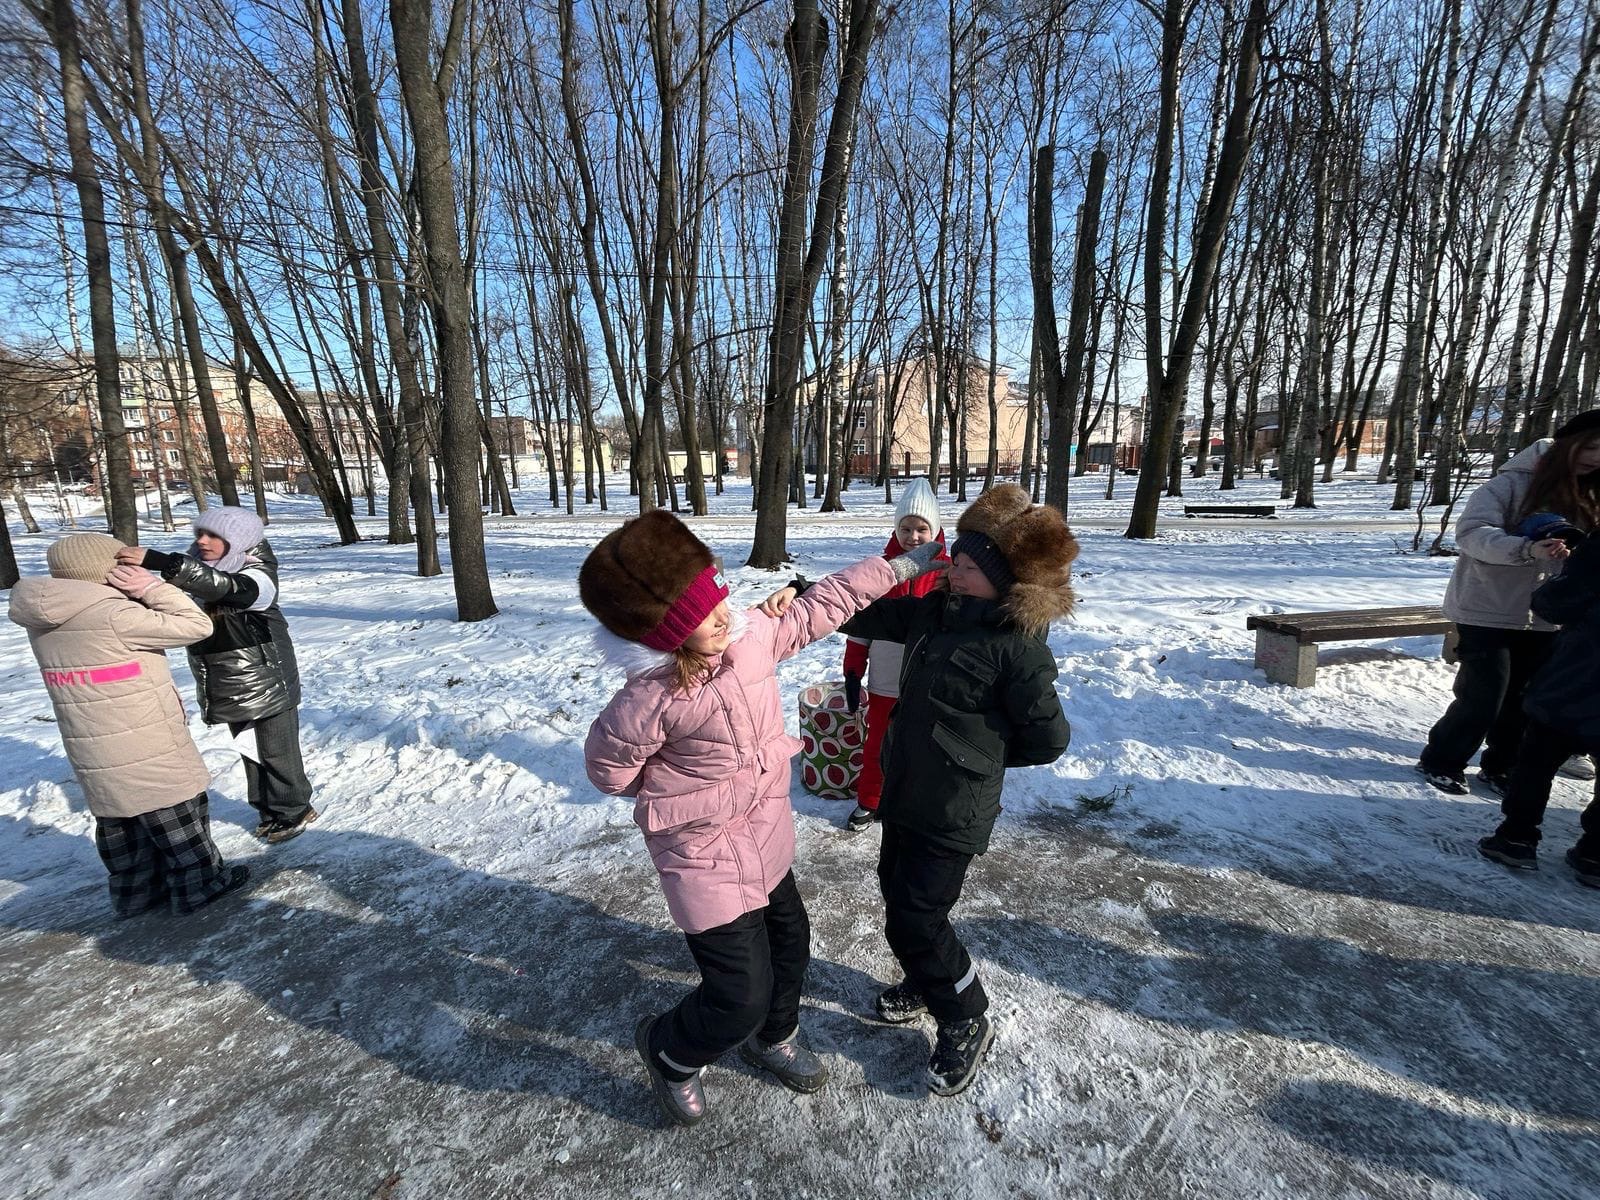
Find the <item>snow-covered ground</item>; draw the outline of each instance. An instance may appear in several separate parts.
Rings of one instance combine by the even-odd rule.
[[[1450,561],[1407,554],[1412,524],[1367,477],[1321,488],[1317,512],[1258,521],[1168,521],[1155,542],[1120,538],[1132,477],[1108,505],[1094,475],[1073,492],[1081,542],[1078,619],[1052,633],[1074,744],[1053,767],[1011,772],[995,848],[975,865],[956,922],[983,969],[1000,1035],[985,1073],[965,1096],[930,1100],[921,1083],[929,1031],[861,1021],[878,981],[893,978],[875,901],[876,833],[842,834],[847,805],[796,794],[800,879],[815,921],[805,1027],[835,1073],[824,1094],[798,1098],[731,1060],[707,1073],[713,1115],[695,1131],[661,1129],[631,1045],[635,1017],[670,1004],[693,974],[624,801],[596,795],[582,773],[581,738],[618,681],[597,663],[573,583],[582,556],[621,514],[554,514],[535,490],[522,493],[524,516],[486,520],[497,619],[458,625],[449,580],[408,576],[412,550],[375,541],[339,548],[314,502],[277,499],[271,531],[306,683],[303,742],[323,819],[301,839],[267,851],[249,837],[242,773],[225,731],[192,726],[213,773],[213,821],[223,853],[254,865],[251,893],[188,919],[110,920],[85,812],[20,629],[0,625],[0,1196],[943,1197],[1593,1197],[1600,1177],[1600,894],[1579,888],[1561,864],[1587,785],[1558,783],[1541,873],[1517,877],[1475,855],[1497,812],[1487,793],[1448,798],[1421,785],[1410,765],[1450,692],[1436,637],[1325,649],[1315,689],[1272,687],[1253,668],[1248,612],[1435,602]],[[812,577],[881,548],[892,510],[858,483],[845,514],[791,513],[789,548]],[[730,566],[738,597],[753,602],[787,576],[741,568],[752,536],[748,486],[737,480],[697,527]],[[837,674],[842,638],[815,644],[779,670],[790,708],[801,684]],[[1276,501],[1276,481],[1255,479],[1219,498],[1213,480],[1188,481],[1188,500]],[[49,538],[12,526],[25,571],[40,571]]]

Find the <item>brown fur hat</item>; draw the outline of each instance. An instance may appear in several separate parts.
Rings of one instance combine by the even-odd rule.
[[[959,518],[957,533],[979,533],[990,539],[1004,557],[1016,581],[1004,594],[1002,605],[1007,614],[1024,632],[1042,636],[1052,621],[1071,614],[1075,599],[1070,583],[1070,566],[1079,553],[1079,545],[1060,512],[1051,506],[1032,504],[1026,490],[1014,484],[999,484],[980,495]]]
[[[637,642],[660,624],[671,606],[714,560],[711,550],[670,511],[655,509],[629,520],[605,536],[586,558],[577,577],[582,605],[608,630],[622,638]]]

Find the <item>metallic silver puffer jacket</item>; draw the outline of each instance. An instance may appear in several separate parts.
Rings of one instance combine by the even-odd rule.
[[[209,724],[257,720],[290,710],[301,702],[301,684],[287,623],[277,603],[278,563],[265,539],[249,553],[261,562],[230,576],[186,555],[169,581],[198,600],[213,619],[213,634],[188,648],[188,659],[197,684],[197,695],[203,719]],[[261,575],[274,591],[269,605],[259,610],[247,607],[259,598]]]

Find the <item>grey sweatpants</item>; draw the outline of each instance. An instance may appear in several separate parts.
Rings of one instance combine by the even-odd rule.
[[[251,722],[228,722],[228,728],[235,734],[250,726],[254,726],[259,762],[244,758],[248,801],[264,820],[298,821],[310,805],[312,790],[304,770],[299,741],[298,708],[291,709]]]

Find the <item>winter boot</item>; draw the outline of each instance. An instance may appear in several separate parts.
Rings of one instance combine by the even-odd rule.
[[[1419,761],[1415,766],[1415,770],[1422,775],[1426,782],[1442,792],[1453,795],[1466,795],[1470,793],[1464,771],[1445,771],[1429,767]]]
[[[1567,850],[1566,862],[1572,868],[1579,883],[1589,887],[1600,888],[1600,858],[1591,853],[1586,853],[1580,845]]]
[[[788,1037],[770,1045],[760,1040],[759,1034],[754,1034],[740,1046],[741,1057],[749,1064],[767,1070],[792,1090],[803,1093],[812,1093],[821,1089],[828,1081],[830,1071],[820,1058],[801,1043],[798,1027]]]
[[[972,1018],[964,1018],[949,1022],[939,1022],[935,1048],[928,1067],[928,1087],[933,1094],[947,1096],[961,1093],[972,1083],[993,1040],[994,1030],[987,1016],[981,1014]]]
[[[193,912],[241,889],[249,879],[250,869],[247,864],[236,864],[225,868],[227,880],[221,889],[185,911]]]
[[[909,982],[903,980],[890,986],[878,995],[874,1003],[875,1011],[881,1020],[890,1024],[903,1024],[912,1021],[928,1011],[924,998]]]
[[[669,1079],[666,1074],[667,1064],[650,1049],[651,1034],[659,1017],[648,1016],[641,1019],[636,1027],[635,1044],[650,1079],[653,1092],[662,1111],[671,1121],[682,1125],[691,1126],[700,1122],[706,1114],[706,1100],[701,1080],[703,1067],[694,1071],[685,1078]]]
[[[268,844],[278,844],[298,836],[305,828],[318,819],[319,815],[316,809],[309,806],[299,818],[292,820],[277,820],[271,823],[261,836]]]
[[[847,832],[860,832],[870,827],[877,819],[876,811],[857,805],[847,819],[846,828]]]
[[[1536,870],[1538,866],[1536,844],[1514,841],[1497,833],[1479,840],[1478,847],[1481,856],[1512,868],[1522,870]]]

